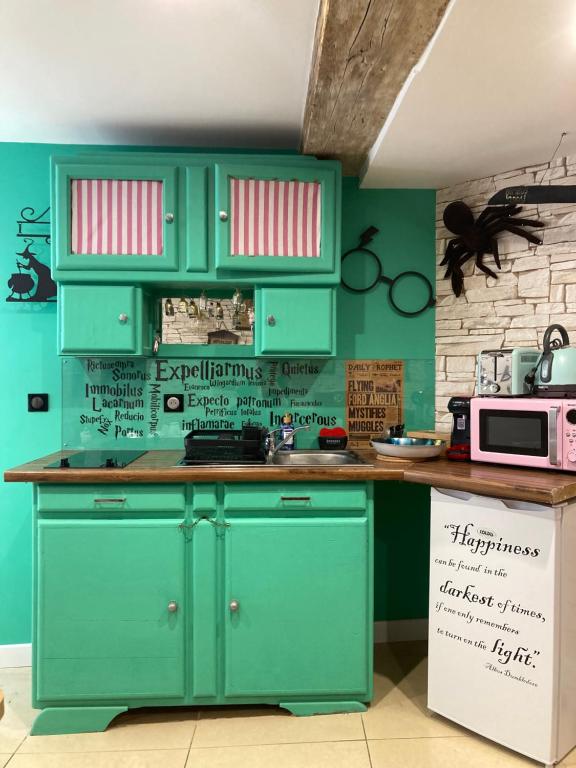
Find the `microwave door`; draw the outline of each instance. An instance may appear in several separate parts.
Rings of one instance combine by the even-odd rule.
[[[472,419],[473,438],[472,459],[539,468],[560,468],[562,455],[561,444],[562,437],[559,425],[561,408],[557,406],[542,407],[541,403],[533,403],[528,407],[519,402],[508,402],[505,408],[477,405],[474,410],[476,417]],[[501,406],[502,401],[495,401]]]

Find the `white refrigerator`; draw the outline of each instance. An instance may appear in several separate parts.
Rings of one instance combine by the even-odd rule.
[[[488,498],[464,492],[432,488],[428,708],[494,741],[550,766],[561,760],[576,744],[576,503],[553,507],[511,500]]]

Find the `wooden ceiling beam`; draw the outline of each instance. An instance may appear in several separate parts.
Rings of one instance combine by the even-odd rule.
[[[303,129],[302,153],[341,159],[345,173],[351,175],[359,173],[407,77],[421,56],[439,24],[449,0],[321,0],[316,28],[313,58],[309,81]]]

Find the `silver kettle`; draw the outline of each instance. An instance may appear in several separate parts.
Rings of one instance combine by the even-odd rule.
[[[543,352],[535,371],[534,394],[546,397],[570,397],[576,395],[576,347],[569,347],[569,338],[566,329],[558,324],[553,324],[546,329],[543,341]],[[561,338],[551,338],[556,331]]]

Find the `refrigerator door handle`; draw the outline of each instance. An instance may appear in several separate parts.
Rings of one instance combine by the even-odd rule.
[[[463,491],[451,489],[441,488],[435,486],[431,489],[432,497],[433,497],[435,493],[441,495],[460,500],[468,501],[474,498],[475,494],[470,493]]]

